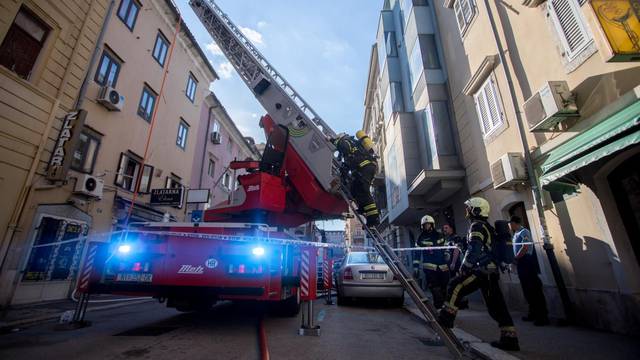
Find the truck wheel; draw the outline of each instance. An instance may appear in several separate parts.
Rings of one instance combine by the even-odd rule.
[[[281,316],[288,317],[293,317],[297,316],[299,312],[301,307],[300,303],[300,294],[298,290],[295,296],[290,297],[282,301],[280,301],[279,308]]]

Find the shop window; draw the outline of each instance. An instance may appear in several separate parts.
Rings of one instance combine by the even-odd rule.
[[[152,56],[161,66],[164,66],[168,51],[169,43],[162,33],[158,32],[155,43]]]
[[[36,281],[71,280],[75,278],[79,265],[85,238],[88,232],[87,224],[46,216],[41,218],[37,228],[36,237],[24,271],[23,281]]]
[[[122,0],[119,7],[117,15],[130,30],[133,30],[139,11],[141,6],[136,1],[132,0]]]
[[[29,79],[42,48],[49,32],[49,27],[25,8],[21,8],[8,30],[4,39],[0,47],[0,64],[14,72],[23,79]]]
[[[96,72],[94,80],[100,85],[105,86],[110,86],[115,87],[120,70],[122,62],[112,53],[109,50],[105,49],[100,60],[99,65]]]
[[[75,149],[71,164],[71,168],[74,170],[85,173],[92,173],[93,171],[101,140],[101,135],[89,129],[85,128],[82,131],[79,137],[79,142],[76,149]]]

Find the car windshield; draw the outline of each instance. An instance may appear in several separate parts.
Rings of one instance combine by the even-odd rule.
[[[383,264],[384,262],[380,255],[373,253],[358,252],[356,253],[350,253],[348,263],[352,264],[363,263],[372,263]]]

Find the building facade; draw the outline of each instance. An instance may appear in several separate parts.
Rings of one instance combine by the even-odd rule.
[[[58,107],[47,115],[54,124],[48,133],[41,135],[44,146],[40,153],[26,146],[13,146],[14,151],[23,151],[24,167],[29,168],[28,154],[37,155],[38,162],[32,177],[25,180],[27,191],[26,202],[4,229],[3,256],[0,301],[3,306],[14,304],[66,298],[71,294],[87,240],[108,241],[112,232],[121,229],[131,222],[182,220],[186,217],[183,198],[171,207],[151,204],[152,189],[172,188],[183,189],[190,183],[201,119],[200,112],[210,84],[217,76],[171,1],[157,0],[142,1],[118,0],[114,1],[38,2],[17,2],[3,23],[13,25],[4,27],[0,71],[11,86],[36,89],[16,109],[23,109],[24,115],[16,111],[2,112],[4,126],[18,134],[26,132],[15,122],[25,116],[46,113],[48,102]],[[6,65],[5,57],[27,45],[12,39],[21,31],[32,31],[32,36],[40,34],[42,49],[36,59],[33,71],[22,80],[24,70]],[[15,108],[17,99],[8,98],[4,103]],[[43,125],[34,123],[32,129],[42,129]],[[12,169],[4,174],[24,173]]]
[[[230,162],[236,160],[240,161],[248,159],[258,160],[261,156],[252,138],[244,137],[214,93],[209,93],[202,104],[199,136],[196,140],[196,152],[193,163],[190,187],[194,189],[210,189],[210,198],[208,202],[197,208],[208,208],[229,200],[230,193],[238,187],[237,177],[244,174],[244,170],[236,171],[228,169]]]
[[[353,217],[347,217],[345,220],[345,227],[344,236],[346,248],[355,251],[362,251],[364,246],[366,246],[365,237],[365,232],[362,227],[358,220]]]
[[[406,61],[410,65],[422,62],[426,86],[438,84],[438,90],[421,96],[438,101],[448,101],[448,113],[431,105],[426,121],[428,146],[413,145],[433,159],[430,154],[456,154],[457,161],[443,162],[432,160],[431,164],[455,164],[451,171],[462,171],[461,186],[435,211],[438,226],[452,217],[460,232],[466,231],[460,203],[469,196],[482,196],[491,202],[491,221],[519,214],[536,237],[536,249],[548,302],[554,315],[565,316],[585,325],[625,333],[637,333],[640,328],[640,271],[638,237],[639,174],[632,164],[638,164],[639,119],[640,47],[637,42],[640,14],[634,1],[575,0],[521,1],[470,0],[422,1],[385,1],[380,23],[385,24],[385,15],[405,25],[394,27],[395,37],[389,37],[379,29],[377,47],[403,64],[402,52],[409,54]],[[402,219],[402,215],[394,216],[392,201],[402,205],[404,187],[392,188],[404,181],[402,175],[390,174],[390,169],[402,169],[416,157],[406,150],[395,158],[389,151],[397,134],[387,130],[385,161],[387,198],[391,223]],[[517,276],[503,277],[503,287],[512,308],[525,308]],[[407,185],[408,200],[431,182],[428,170]],[[407,109],[407,99],[396,105],[392,92],[392,101],[383,101],[381,106],[398,110],[398,120]],[[439,117],[451,125],[451,139],[440,137]],[[413,85],[412,101],[419,107],[424,104],[416,93],[424,84]],[[418,37],[420,45],[410,45],[416,27],[422,35],[434,34],[433,38]],[[384,80],[390,64],[382,70],[382,88],[388,86]],[[423,58],[413,54],[416,46],[420,47]],[[407,83],[412,84],[414,76],[412,69]],[[439,197],[427,196],[426,202]]]

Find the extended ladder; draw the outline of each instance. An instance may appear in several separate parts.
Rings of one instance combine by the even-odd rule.
[[[442,327],[437,321],[437,310],[425,295],[418,282],[412,276],[390,246],[386,243],[377,229],[373,227],[366,226],[364,219],[356,210],[349,192],[343,188],[341,191],[341,195],[349,205],[352,211],[372,240],[374,247],[397,278],[425,318],[429,326],[432,328],[447,347],[454,357],[461,358],[466,354],[466,349],[450,329]]]
[[[234,67],[241,78],[253,93],[256,98],[275,122],[289,129],[290,142],[309,168],[325,191],[336,193],[336,184],[339,184],[339,173],[333,160],[334,146],[327,140],[336,136],[333,131],[291,85],[266,59],[243,33],[241,28],[235,25],[213,0],[191,0],[190,5],[223,53]],[[291,52],[296,49],[286,49]]]

